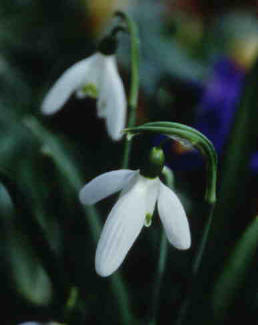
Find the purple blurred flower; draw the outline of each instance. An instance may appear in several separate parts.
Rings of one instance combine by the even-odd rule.
[[[208,137],[214,145],[219,155],[220,154],[227,139],[227,137],[232,126],[233,119],[241,93],[245,72],[236,65],[233,61],[226,57],[222,57],[214,64],[212,76],[207,82],[199,106],[197,113],[196,121],[193,126]]]
[[[197,110],[196,119],[192,126],[203,133],[213,144],[218,154],[218,159],[221,156],[229,134],[233,124],[234,117],[241,95],[244,82],[245,70],[238,65],[231,59],[227,57],[220,57],[215,63],[212,69],[210,78],[206,81]],[[169,163],[172,169],[176,169],[180,170],[184,169],[191,170],[195,169],[203,165],[203,161],[197,151],[180,150],[180,144],[173,144],[172,147],[164,148],[168,158],[172,160]],[[251,160],[250,167],[253,171],[258,172],[258,153],[255,153]],[[156,139],[157,143],[161,140]]]

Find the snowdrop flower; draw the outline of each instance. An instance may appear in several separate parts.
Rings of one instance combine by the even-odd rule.
[[[26,323],[21,323],[17,325],[61,325],[61,324],[54,322],[43,323],[33,322],[24,322]]]
[[[43,101],[41,109],[44,114],[52,114],[59,111],[74,91],[78,98],[89,96],[97,99],[97,117],[105,119],[108,133],[113,140],[118,140],[122,137],[121,130],[125,127],[126,113],[126,96],[122,81],[118,73],[115,56],[116,42],[110,38],[105,38],[100,44],[98,52],[87,58],[76,63],[69,68],[62,74],[49,91]]]
[[[180,201],[176,195],[172,190],[162,183],[158,176],[151,178],[144,176],[138,171],[124,169],[105,173],[95,178],[83,187],[80,192],[80,201],[84,204],[91,205],[122,189],[121,195],[109,214],[101,234],[97,247],[95,259],[95,268],[97,273],[101,276],[105,277],[110,275],[120,266],[129,250],[140,233],[144,225],[149,226],[157,202],[159,215],[169,242],[178,249],[188,249],[191,243],[190,232],[187,218],[183,207]]]

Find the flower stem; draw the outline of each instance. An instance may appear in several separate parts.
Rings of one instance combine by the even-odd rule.
[[[152,304],[151,305],[150,318],[149,325],[155,325],[157,317],[159,304],[160,294],[163,276],[165,271],[166,264],[167,258],[167,252],[168,244],[166,236],[164,231],[162,231],[160,247],[160,252],[158,264],[157,268],[157,272],[154,285]],[[174,181],[174,177],[172,172],[169,168],[165,167],[164,167],[162,171],[162,173],[165,179],[165,183],[171,188],[173,188]]]
[[[205,253],[207,257],[212,254],[212,257],[206,265],[201,265],[201,261],[211,222],[214,206],[210,205],[210,217],[205,228],[203,239],[204,244],[200,244],[200,252],[196,257],[193,264],[193,270],[198,276],[198,283],[204,278],[203,275],[209,273],[209,280],[214,278],[214,268],[216,273],[222,262],[224,263],[225,253],[225,248],[231,243],[228,235],[235,228],[231,226],[236,222],[236,212],[243,202],[241,198],[243,192],[247,187],[248,168],[251,155],[256,149],[256,134],[258,117],[257,110],[257,80],[258,62],[257,60],[252,69],[246,77],[245,86],[243,92],[235,118],[234,124],[227,147],[227,153],[224,159],[221,173],[222,177],[219,194],[219,199],[214,213],[215,217],[209,241],[209,245]],[[194,281],[194,287],[191,288],[192,293],[183,303],[176,325],[181,325],[185,319],[188,308],[193,291],[197,295],[197,281]],[[212,289],[205,282],[201,283],[208,292]],[[204,304],[201,308],[204,308],[208,305]],[[198,309],[197,314],[199,318]]]
[[[129,16],[122,12],[117,12],[116,15],[123,19],[127,25],[127,29],[130,35],[131,51],[131,71],[130,90],[128,102],[129,112],[128,127],[132,127],[135,125],[136,117],[136,110],[138,101],[139,83],[139,43],[138,30],[137,26],[133,20]],[[126,169],[128,166],[131,149],[132,141],[132,137],[126,137],[125,142],[124,153],[123,157],[122,168]]]
[[[205,249],[208,238],[209,233],[213,217],[214,207],[215,207],[215,203],[211,203],[209,207],[209,213],[208,218],[206,222],[202,237],[199,245],[199,249],[198,249],[196,254],[193,260],[193,265],[192,267],[193,273],[195,276],[198,272],[201,262]]]
[[[200,242],[199,247],[197,250],[196,254],[193,259],[191,274],[189,278],[189,282],[186,294],[181,306],[179,310],[178,316],[176,321],[176,325],[182,325],[187,315],[188,310],[194,291],[196,283],[196,280],[203,256],[207,242],[208,237],[210,230],[213,217],[213,213],[215,205],[215,201],[214,203],[209,204],[209,213]]]
[[[167,259],[167,245],[168,247],[167,239],[165,235],[164,231],[162,231],[160,247],[160,254],[157,269],[156,280],[154,285],[153,296],[151,307],[151,314],[150,318],[149,325],[156,325],[156,320],[158,312],[160,294],[162,281]]]

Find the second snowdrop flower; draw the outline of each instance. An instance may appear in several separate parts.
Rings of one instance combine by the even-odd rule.
[[[54,322],[43,323],[33,322],[24,322],[26,323],[21,323],[17,325],[62,325],[62,324]]]
[[[144,225],[150,225],[155,206],[157,201],[159,215],[169,242],[178,249],[188,249],[191,243],[190,232],[187,218],[183,207],[180,201],[176,195],[172,190],[162,183],[158,176],[154,176],[160,167],[158,164],[147,172],[148,176],[142,175],[140,171],[126,170],[118,170],[105,173],[97,177],[83,187],[80,193],[80,201],[84,204],[93,204],[110,195],[122,189],[120,197],[109,214],[101,234],[97,247],[95,259],[95,267],[98,274],[105,277],[110,275],[120,266],[129,250],[140,233]],[[161,149],[154,148],[156,151]]]
[[[100,44],[98,51],[91,56],[76,63],[69,68],[62,74],[49,91],[43,101],[41,109],[44,114],[52,114],[58,111],[65,103],[74,92],[79,98],[89,96],[97,99],[97,114],[99,118],[105,118],[108,133],[113,140],[118,140],[122,137],[121,130],[125,128],[126,114],[126,96],[122,81],[118,73],[115,55],[116,45],[116,40],[112,37],[106,37]]]

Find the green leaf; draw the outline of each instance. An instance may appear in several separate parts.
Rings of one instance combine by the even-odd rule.
[[[58,170],[65,178],[67,182],[77,193],[83,184],[81,175],[73,161],[66,151],[64,149],[58,139],[40,124],[38,120],[33,117],[27,117],[24,123],[38,139],[42,145],[42,152],[50,157],[54,162]],[[111,277],[111,285],[113,293],[117,300],[120,310],[122,319],[125,324],[130,324],[132,321],[132,316],[129,307],[129,300],[126,287],[120,274],[118,272]],[[99,236],[101,229],[101,221],[97,209],[93,206],[83,206],[85,213],[87,222],[89,223],[90,229],[94,242],[98,241]]]
[[[215,316],[216,319],[223,319],[228,309],[233,302],[235,297],[239,291],[246,277],[257,247],[258,241],[258,217],[256,217],[253,222],[249,225],[244,233],[237,243],[232,253],[229,257],[225,264],[225,266],[216,283],[215,284],[212,296],[212,303]]]
[[[39,261],[34,252],[31,246],[24,236],[20,232],[16,230],[12,229],[9,233],[7,245],[7,254],[9,263],[10,271],[16,287],[17,291],[29,301],[32,303],[40,305],[45,305],[49,304],[52,298],[52,287],[51,282],[46,272]]]
[[[15,210],[11,199],[7,191],[4,186],[0,183],[0,205],[1,225],[3,225],[4,235],[5,240],[4,243],[7,265],[9,268],[9,273],[17,290],[22,296],[33,304],[44,305],[48,304],[52,298],[52,286],[49,278],[42,266],[27,238],[21,233],[16,224],[14,214]]]

